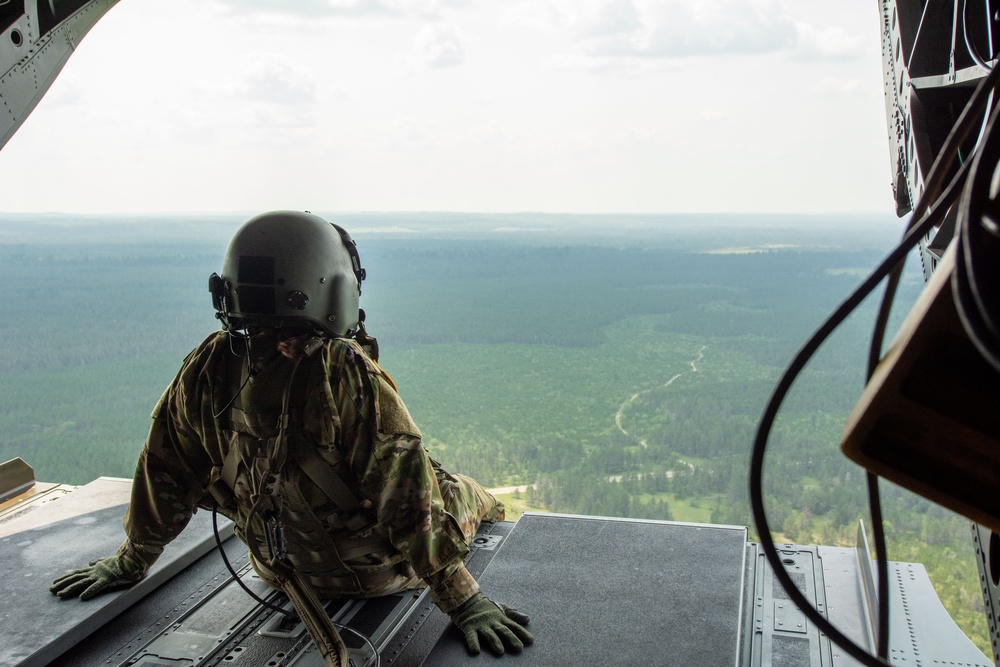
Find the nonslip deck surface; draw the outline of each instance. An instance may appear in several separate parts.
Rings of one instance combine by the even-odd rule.
[[[214,546],[209,513],[199,512],[179,538],[172,543],[145,579],[133,587],[105,594],[86,602],[77,599],[61,600],[49,593],[48,588],[54,578],[100,557],[113,555],[124,537],[122,521],[128,503],[131,481],[111,478],[100,478],[54,501],[13,515],[0,523],[0,557],[4,579],[4,604],[0,616],[0,665],[31,667],[47,664],[146,595]],[[231,524],[226,520],[222,534],[226,537],[232,533]]]
[[[746,532],[737,528],[599,518],[523,515],[479,579],[485,595],[529,614],[536,643],[518,656],[504,657],[512,665],[634,664],[697,667],[725,667],[737,665],[739,654]],[[473,664],[458,634],[453,628],[426,659],[425,665]]]

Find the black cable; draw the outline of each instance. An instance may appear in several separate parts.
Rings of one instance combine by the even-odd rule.
[[[877,656],[887,660],[889,643],[889,611],[888,558],[877,475],[869,472],[866,475],[866,486],[876,554],[877,584],[877,627],[876,638]],[[866,374],[866,384],[872,377],[881,359],[883,344],[892,306],[905,265],[905,257],[890,272],[873,329],[869,352]],[[903,235],[909,230],[914,221],[913,217]]]
[[[876,556],[878,577],[878,627],[876,638],[879,656],[884,659],[888,656],[889,611],[888,598],[888,559],[877,476],[869,472],[865,475]],[[866,381],[870,381],[881,358],[883,342],[892,306],[905,264],[905,258],[895,266],[889,276],[873,330],[867,366]],[[983,61],[968,34],[967,20],[968,0],[963,0],[962,15],[962,28],[966,46],[971,56],[979,66],[988,71],[993,69]],[[985,105],[983,128],[977,141],[977,146],[981,146],[991,113],[993,94],[992,89]],[[966,165],[959,148],[957,155],[962,165]],[[912,216],[910,225],[916,221],[916,216]]]
[[[794,380],[814,353],[825,340],[877,285],[892,268],[938,220],[939,215],[929,215],[921,223],[915,226],[874,272],[850,295],[814,334],[793,359],[773,392],[759,424],[752,451],[749,474],[751,507],[756,529],[764,552],[772,569],[794,604],[823,632],[857,660],[866,665],[873,666],[889,664],[876,658],[850,640],[816,610],[795,585],[782,564],[773,541],[763,505],[762,492],[763,459],[768,437],[779,407]],[[958,188],[954,180],[945,195],[953,199]],[[964,176],[964,170],[956,176]]]
[[[252,591],[243,581],[230,562],[223,547],[218,527],[217,517],[218,513],[218,503],[213,505],[212,516],[213,532],[215,537],[216,545],[226,567],[237,584],[252,598],[259,604],[288,618],[299,620],[298,615],[268,602]],[[359,638],[370,648],[376,659],[376,667],[381,667],[381,655],[369,637],[352,627],[331,621],[338,630],[345,630]]]
[[[866,383],[870,380],[877,366],[881,360],[883,344],[890,314],[905,263],[905,257],[890,272],[880,306],[873,329],[866,370]]]
[[[876,546],[877,580],[877,616],[876,655],[883,660],[888,660],[889,644],[889,620],[890,616],[889,593],[888,558],[881,503],[878,482],[878,476],[867,470],[866,475],[866,485],[868,494],[869,510],[872,521],[874,541]],[[865,556],[870,557],[866,552]]]
[[[968,174],[968,162],[963,163],[939,197],[938,190],[953,162],[958,148],[971,131],[975,113],[1000,80],[1000,67],[993,70],[980,82],[937,156],[928,177],[925,190],[914,211],[912,224],[903,239],[862,283],[826,320],[799,351],[786,369],[774,390],[762,415],[755,437],[751,456],[749,476],[749,493],[752,513],[763,551],[773,572],[794,604],[807,616],[809,620],[852,657],[866,665],[874,667],[889,664],[854,643],[817,611],[797,587],[782,564],[773,540],[763,504],[762,482],[764,456],[769,435],[781,404],[795,379],[808,361],[826,339],[900,262],[904,260],[906,254],[935,226],[940,224],[946,212],[957,198]]]
[[[878,576],[878,591],[877,595],[878,613],[877,630],[875,636],[876,654],[885,661],[889,656],[889,557],[885,536],[885,528],[882,518],[882,501],[879,494],[878,475],[868,471],[865,476],[865,485],[868,490],[868,513],[872,521],[872,536],[875,543],[875,559]],[[905,257],[890,271],[872,332],[872,338],[868,353],[868,367],[865,376],[865,385],[870,381],[882,357],[882,346],[896,294],[906,261]]]
[[[868,502],[876,554],[877,584],[877,627],[876,638],[877,656],[887,660],[889,643],[889,591],[887,547],[882,516],[882,510],[877,475],[867,472],[866,479]],[[866,375],[866,384],[871,378],[881,358],[881,352],[890,313],[905,263],[905,257],[890,272],[873,330]]]
[[[762,500],[762,483],[763,461],[768,437],[779,407],[794,380],[814,353],[825,340],[877,285],[896,262],[915,246],[924,231],[932,227],[926,222],[935,220],[935,216],[928,216],[927,220],[914,228],[883,262],[850,297],[842,303],[798,353],[785,372],[774,391],[759,424],[752,451],[749,476],[750,488],[750,502],[756,529],[764,552],[774,573],[795,605],[808,617],[811,622],[858,661],[870,666],[884,665],[888,663],[873,656],[852,641],[820,614],[797,588],[782,564],[772,537]]]
[[[967,51],[976,64],[983,69],[988,71],[994,68],[986,62],[980,55],[977,48],[972,42],[968,33],[967,18],[968,0],[963,0],[962,13],[962,28],[963,36]],[[987,26],[988,27],[990,18],[987,16]],[[987,15],[989,12],[988,2],[987,4]]]
[[[214,390],[211,395],[213,419],[218,419],[235,401],[245,387],[248,382],[255,374],[251,366],[251,358],[249,348],[249,336],[243,333],[242,338],[244,345],[245,357],[247,368],[247,376],[242,383],[239,388],[223,408],[216,412],[214,408]],[[233,348],[233,338],[235,334],[230,330],[226,329],[229,337],[229,342],[230,350],[233,356],[238,356]]]
[[[997,257],[1000,253],[1000,231],[996,223],[997,196],[994,172],[1000,156],[1000,108],[991,115],[985,138],[973,164],[969,185],[965,189],[959,211],[957,229],[957,254],[952,283],[954,290],[957,314],[973,346],[994,369],[1000,371],[1000,321],[995,310],[995,286],[998,282]]]
[[[218,504],[213,507],[212,516],[213,530],[218,550],[227,569],[240,587],[259,604],[288,618],[297,618],[296,615],[266,601],[253,592],[242,580],[235,570],[228,558],[223,547],[219,533],[217,520],[218,510]]]

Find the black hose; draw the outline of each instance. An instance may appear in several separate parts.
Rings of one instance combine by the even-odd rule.
[[[965,107],[933,164],[924,192],[916,206],[910,226],[902,240],[864,281],[827,319],[798,352],[781,377],[770,398],[759,423],[752,449],[749,476],[749,495],[754,521],[765,557],[792,602],[823,632],[852,657],[868,666],[888,665],[887,661],[871,654],[851,640],[819,613],[799,590],[782,564],[773,540],[763,504],[762,482],[764,456],[769,435],[781,404],[795,379],[812,356],[829,336],[875,288],[880,282],[903,262],[906,254],[935,226],[940,224],[946,212],[958,197],[969,171],[969,160],[963,163],[939,197],[938,192],[958,152],[958,148],[971,131],[977,113],[1000,80],[1000,68],[994,68],[981,82]],[[880,576],[880,609],[887,606],[886,577]],[[879,653],[888,647],[880,613]],[[881,525],[881,508],[873,503],[873,511],[877,510]],[[883,552],[880,557],[880,574],[886,557]],[[877,495],[877,485],[869,486]]]

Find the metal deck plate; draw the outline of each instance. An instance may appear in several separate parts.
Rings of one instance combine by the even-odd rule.
[[[0,665],[27,667],[47,664],[133,604],[214,546],[210,513],[199,512],[179,538],[172,543],[145,579],[133,587],[105,594],[89,601],[61,600],[47,590],[53,579],[69,570],[85,566],[89,561],[114,554],[124,537],[122,521],[130,494],[131,480],[101,478],[56,500],[20,513],[0,523],[0,562],[3,574],[5,601],[0,616]],[[224,519],[223,539],[232,533],[231,523]]]
[[[517,656],[504,657],[512,665],[577,665],[598,664],[674,665],[686,667],[734,667],[739,661],[746,532],[743,528],[558,515],[525,514],[502,544],[479,580],[485,595],[528,613],[536,643]],[[451,627],[423,664],[436,666],[477,664],[467,654],[459,632]]]

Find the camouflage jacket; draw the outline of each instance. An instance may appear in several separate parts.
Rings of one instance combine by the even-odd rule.
[[[460,522],[447,511],[440,487],[455,480],[430,459],[422,445],[420,434],[390,381],[354,340],[328,339],[293,372],[295,363],[276,351],[277,338],[263,333],[251,338],[247,354],[234,353],[228,335],[218,331],[192,351],[154,409],[151,429],[137,465],[130,504],[124,523],[127,538],[118,553],[149,566],[188,523],[196,507],[212,507],[208,489],[219,478],[232,447],[244,447],[231,502],[219,511],[235,521],[237,534],[266,554],[264,521],[250,510],[270,481],[286,536],[288,561],[312,583],[321,597],[370,597],[428,584],[436,604],[448,613],[480,589],[462,563],[469,547]],[[285,440],[289,449],[309,446],[331,467],[360,501],[361,515],[347,516],[288,456],[277,478],[261,458],[277,434],[283,398],[294,374],[305,391],[288,392],[291,417]]]

